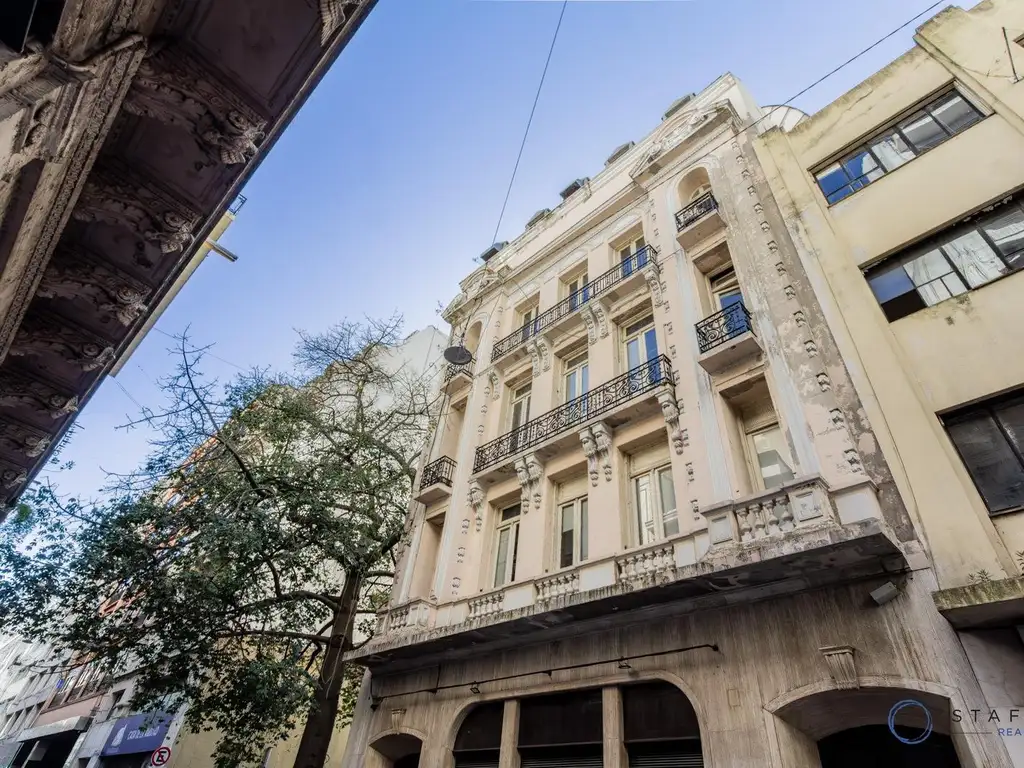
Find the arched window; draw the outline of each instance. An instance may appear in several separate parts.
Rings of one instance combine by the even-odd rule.
[[[625,686],[621,689],[623,713],[623,732],[630,768],[702,768],[703,762],[699,727],[695,711],[686,695],[675,686],[662,680]]]
[[[504,703],[499,701],[480,704],[470,711],[463,722],[456,737],[454,749],[455,763],[456,768],[498,768]]]

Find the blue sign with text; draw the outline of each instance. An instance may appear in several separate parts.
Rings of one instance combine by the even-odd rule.
[[[157,712],[136,715],[118,720],[111,730],[101,754],[107,756],[145,752],[151,752],[161,745],[173,717],[166,713]]]

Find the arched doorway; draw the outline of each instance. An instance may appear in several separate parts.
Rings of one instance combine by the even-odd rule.
[[[418,768],[422,749],[422,743],[420,739],[410,734],[401,733],[397,734],[389,734],[378,739],[370,745],[372,760],[368,762],[368,768]]]
[[[951,711],[949,699],[937,694],[900,688],[860,688],[823,691],[789,702],[774,713],[795,728],[817,747],[821,768],[850,768],[873,765],[889,768],[962,768],[950,733]]]
[[[454,748],[455,768],[498,768],[504,708],[504,702],[497,701],[477,705],[467,714],[456,736]]]

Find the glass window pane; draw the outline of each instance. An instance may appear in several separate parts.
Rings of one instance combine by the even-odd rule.
[[[988,414],[979,414],[947,425],[947,431],[957,448],[989,511],[993,512],[1024,505],[1024,469],[1003,434]]]
[[[497,549],[495,567],[494,583],[495,587],[500,586],[505,583],[505,579],[507,564],[509,537],[510,530],[506,528],[498,531]]]
[[[908,119],[900,123],[900,128],[918,152],[922,152],[941,143],[946,140],[947,134],[939,124],[929,115],[923,112],[918,112]]]
[[[1024,397],[997,408],[996,416],[1001,425],[1008,435],[1010,440],[1020,455],[1024,456]]]
[[[833,204],[843,199],[853,193],[856,189],[851,185],[847,185],[826,196],[827,201],[829,204]]]
[[[517,504],[502,510],[502,522],[508,521],[520,515],[521,509],[521,505]]]
[[[943,276],[948,275],[954,271],[939,250],[935,249],[920,256],[904,265],[904,269],[917,287],[919,293],[927,305],[931,306],[954,295],[942,281]],[[953,275],[954,285],[960,289],[956,293],[961,293],[967,288]]]
[[[891,171],[899,167],[915,157],[914,149],[910,148],[899,134],[894,131],[874,140],[869,145],[873,153],[878,159],[886,170]]]
[[[639,339],[635,338],[629,340],[626,345],[627,359],[627,369],[631,370],[640,364],[640,358]]]
[[[572,400],[579,395],[576,386],[577,371],[572,371],[565,376],[565,394],[567,402]]]
[[[981,222],[980,227],[992,240],[1002,255],[1010,260],[1013,267],[1018,269],[1023,266],[1021,256],[1024,251],[1024,210],[1015,205],[1007,210],[989,218]]]
[[[914,291],[914,284],[910,277],[901,265],[870,276],[868,280],[870,286],[879,303],[884,303],[898,296]]]
[[[752,439],[756,453],[759,470],[766,489],[778,486],[790,480],[795,476],[790,465],[787,448],[780,428],[776,426],[752,435]]]
[[[575,510],[575,504],[569,504],[561,507],[560,552],[559,567],[567,567],[573,564],[573,551],[574,547],[573,534]]]
[[[635,489],[639,531],[639,541],[640,545],[652,543],[656,540],[656,534],[653,507],[650,491],[650,477],[646,475],[635,479]]]
[[[842,166],[837,161],[815,175],[815,177],[822,192],[827,196],[831,195],[847,185],[850,180]]]
[[[511,527],[512,543],[512,548],[511,565],[509,575],[509,581],[515,581],[516,575],[519,535],[519,526],[517,522]]]
[[[656,332],[654,328],[651,328],[644,333],[644,341],[646,352],[646,360],[652,360],[658,356],[658,349],[657,345]]]
[[[953,93],[929,107],[929,110],[936,119],[953,134],[963,130],[981,119],[980,113],[957,93]]]
[[[663,528],[665,536],[673,536],[679,534],[679,524],[673,480],[670,467],[658,471],[658,477],[662,515]]]
[[[1007,271],[1006,266],[992,250],[979,232],[973,230],[943,245],[942,249],[964,277],[970,287],[974,288],[996,279]]]
[[[588,365],[584,364],[581,369],[581,386],[580,388],[581,394],[589,391],[588,372]]]
[[[588,557],[588,500],[584,497],[580,502],[579,546],[580,552],[580,560],[585,561]]]
[[[842,161],[842,165],[852,180],[862,179],[869,182],[874,180],[885,174],[872,156],[866,149],[862,149]]]

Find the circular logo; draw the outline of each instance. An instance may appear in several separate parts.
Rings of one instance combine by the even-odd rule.
[[[930,711],[923,703],[913,699],[900,700],[892,706],[888,716],[888,727],[893,736],[903,744],[914,745],[924,742],[932,733],[933,723]],[[904,736],[897,732],[895,718],[900,711],[912,708],[920,709],[925,714],[925,726],[922,732],[917,736],[912,738]]]
[[[166,746],[161,746],[154,751],[151,757],[151,765],[156,767],[163,766],[169,761],[171,754],[171,748]]]

